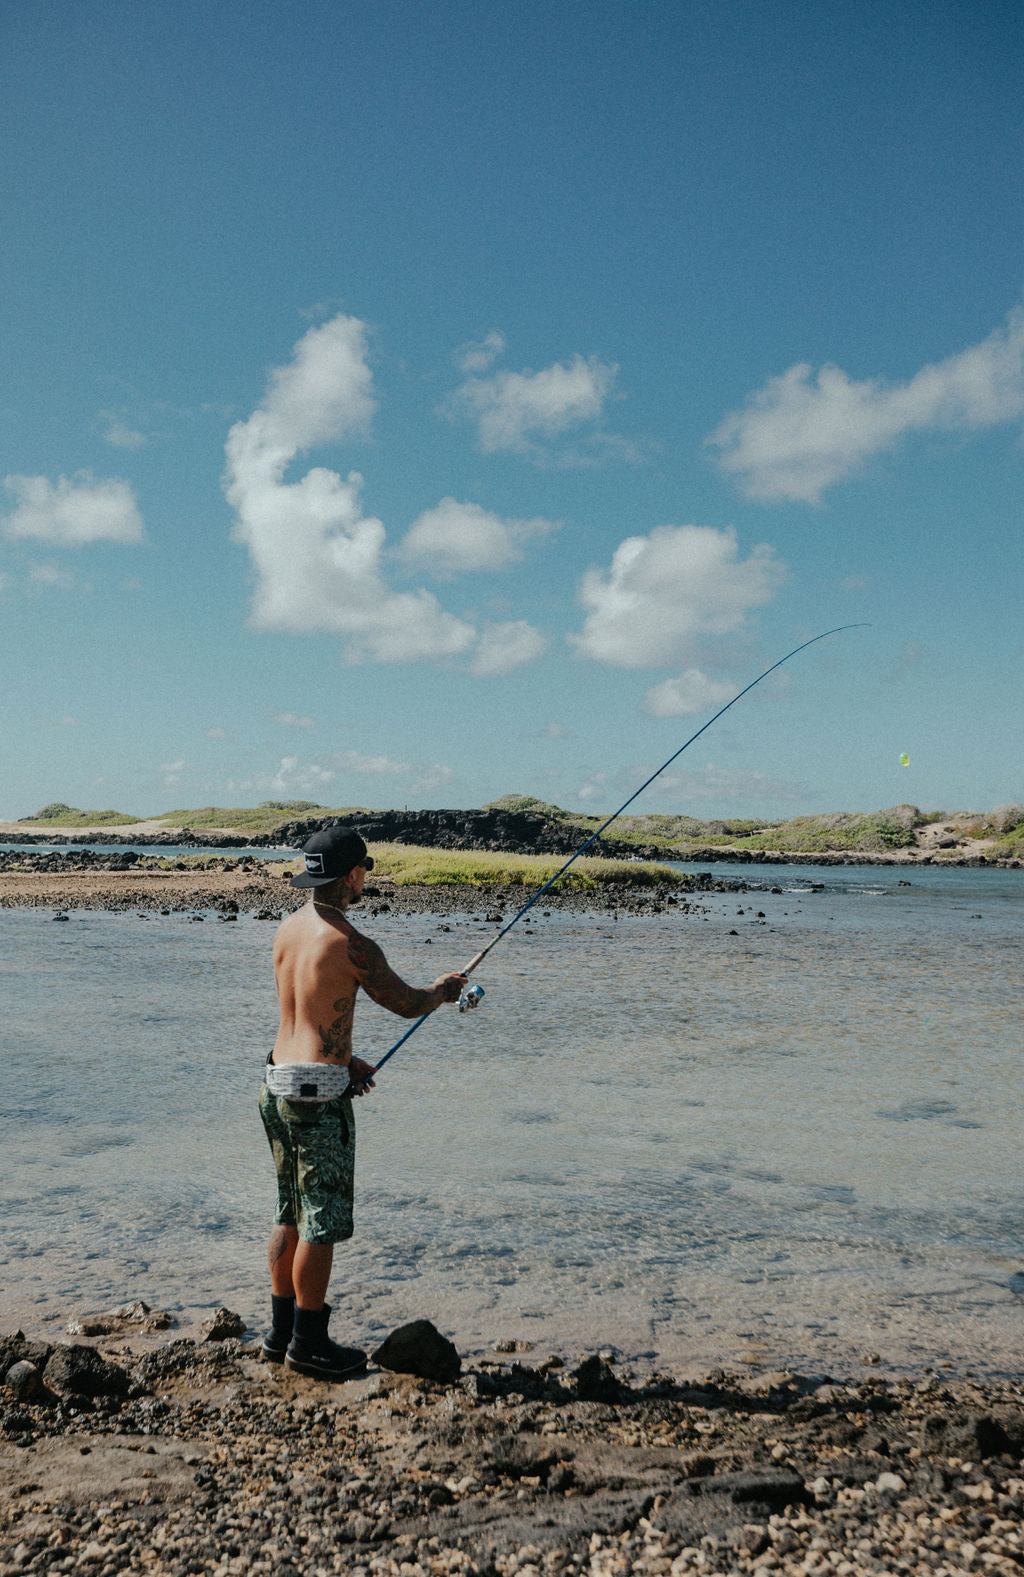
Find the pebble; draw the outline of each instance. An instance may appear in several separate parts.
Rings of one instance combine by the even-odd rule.
[[[0,1403],[0,1428],[15,1444],[64,1441],[101,1470],[108,1441],[135,1453],[139,1467],[92,1491],[48,1493],[42,1452],[9,1454],[11,1484],[0,1490],[0,1574],[81,1570],[98,1574],[301,1573],[303,1577],[618,1577],[735,1577],[760,1572],[792,1577],[893,1577],[904,1574],[1019,1571],[1024,1563],[1024,1391],[1017,1383],[872,1379],[823,1384],[778,1370],[755,1377],[718,1371],[697,1383],[661,1375],[646,1385],[617,1381],[612,1401],[580,1400],[574,1376],[605,1375],[600,1355],[569,1354],[563,1368],[542,1371],[513,1350],[454,1384],[386,1373],[343,1387],[282,1375],[255,1361],[254,1346],[231,1337],[215,1342],[168,1341],[133,1362],[130,1393]],[[184,1489],[158,1482],[172,1461],[191,1476]]]

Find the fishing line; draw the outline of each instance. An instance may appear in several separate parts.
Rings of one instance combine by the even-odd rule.
[[[502,939],[573,864],[642,793],[727,711],[761,682],[797,654],[820,641],[849,629],[869,627],[861,623],[833,628],[803,642],[763,672],[721,708],[631,794],[629,798],[593,832],[565,862],[470,961],[461,973],[470,975]],[[379,1061],[376,1066],[377,1072],[396,1053],[432,1014],[421,1015]],[[348,1093],[356,1087],[350,1084]],[[476,997],[468,1005],[475,1005]],[[481,996],[482,989],[475,988]]]

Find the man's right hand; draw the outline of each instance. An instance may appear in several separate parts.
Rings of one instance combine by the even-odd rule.
[[[462,973],[454,972],[440,977],[435,981],[433,989],[440,992],[442,1002],[451,1004],[457,1002],[468,983],[468,976]]]

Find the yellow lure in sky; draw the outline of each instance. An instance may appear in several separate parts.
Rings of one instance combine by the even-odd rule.
[[[902,767],[909,767],[909,756],[904,753],[900,755],[899,760]]]

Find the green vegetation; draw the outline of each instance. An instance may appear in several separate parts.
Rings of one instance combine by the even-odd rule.
[[[21,824],[43,823],[47,826],[106,826],[135,824],[141,819],[115,810],[83,810],[72,807],[62,802],[52,802],[41,809],[35,817],[23,818]]]
[[[253,833],[272,833],[277,827],[301,817],[312,815],[325,817],[346,815],[366,808],[350,806],[332,809],[314,802],[302,801],[267,801],[254,808],[229,808],[210,806],[189,810],[176,810],[153,819],[171,827],[179,827],[200,830],[208,828],[243,831]]]
[[[431,886],[460,885],[478,886],[507,885],[533,891],[552,878],[565,860],[556,856],[522,855],[490,851],[454,851],[384,843],[369,845],[376,866],[371,881],[380,875],[400,886],[413,884]],[[665,866],[652,863],[625,862],[582,856],[558,883],[560,890],[585,890],[625,881],[634,886],[687,885],[689,878]]]
[[[708,844],[733,845],[746,849],[773,850],[785,852],[848,852],[879,853],[915,846],[915,829],[925,821],[915,806],[901,805],[871,814],[845,813],[800,817],[745,834],[732,831],[704,839]]]
[[[928,819],[915,806],[901,805],[871,814],[845,813],[798,817],[787,822],[745,819],[704,821],[691,817],[659,814],[624,816],[610,827],[608,836],[619,842],[640,846],[659,845],[668,856],[683,857],[699,848],[736,847],[751,851],[820,852],[851,852],[878,853],[914,845],[914,830]],[[575,815],[522,795],[507,795],[486,808],[530,811],[578,830],[583,837],[596,830],[607,817]]]
[[[978,839],[996,839],[995,843],[987,852],[989,858],[1004,859],[1024,859],[1024,805],[1012,803],[996,808],[989,816],[980,818],[965,829],[968,836]]]
[[[949,820],[958,837],[991,843],[986,855],[996,859],[1024,859],[1024,806],[1013,802],[986,814],[926,812],[906,803],[871,813],[841,812],[781,820],[749,819],[700,819],[692,816],[660,814],[623,815],[609,827],[607,839],[643,852],[656,851],[656,858],[691,859],[711,849],[733,849],[754,855],[765,852],[808,854],[842,853],[876,855],[914,847],[920,829]],[[273,835],[278,828],[293,820],[376,814],[366,806],[329,807],[309,800],[269,800],[253,808],[206,807],[174,811],[152,819],[161,825],[205,832],[223,829],[240,833]],[[581,843],[604,824],[608,815],[571,812],[526,794],[508,794],[482,807],[486,811],[502,811],[532,815],[561,828]],[[141,819],[113,810],[82,810],[55,801],[21,824],[27,827],[130,826]],[[480,852],[465,855],[480,863],[478,877],[462,870],[446,878],[435,863],[424,877],[400,875],[406,864],[395,865],[395,880],[524,882],[527,876],[514,874],[514,856]],[[508,873],[492,873],[487,861],[506,862]],[[428,852],[410,847],[409,853],[427,858]],[[387,845],[397,858],[401,845]],[[630,880],[644,880],[631,867]],[[436,856],[454,862],[454,853]],[[549,861],[549,876],[558,865]],[[620,861],[611,870],[622,872]]]

